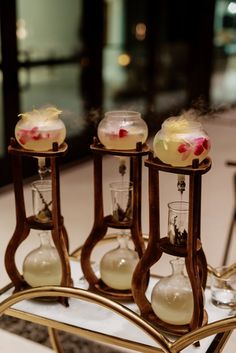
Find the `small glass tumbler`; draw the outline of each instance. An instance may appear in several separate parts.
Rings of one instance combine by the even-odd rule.
[[[224,266],[216,268],[216,271],[217,275],[213,273],[212,272],[211,281],[211,300],[214,305],[221,308],[230,309],[236,309],[236,273],[234,273],[230,275],[226,275],[227,273],[227,266]]]
[[[33,212],[35,217],[38,222],[45,223],[50,222],[52,219],[52,191],[51,180],[39,180],[37,181],[36,181],[31,184],[32,188],[32,194]]]
[[[188,202],[184,201],[173,201],[175,202],[168,203],[168,235],[170,243],[177,246],[186,246],[187,242],[188,228],[188,221],[189,211]]]
[[[132,220],[133,214],[133,187],[132,182],[124,182],[120,181],[122,182],[114,182],[110,184],[111,195],[112,205],[112,213],[113,221],[123,225],[125,224],[129,224]]]

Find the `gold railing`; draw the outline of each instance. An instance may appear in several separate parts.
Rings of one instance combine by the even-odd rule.
[[[190,345],[212,335],[225,332],[229,332],[236,328],[236,317],[232,317],[216,321],[186,334],[178,338],[173,342],[156,330],[157,329],[137,314],[121,304],[95,293],[87,290],[76,288],[53,286],[44,286],[25,290],[15,293],[0,303],[0,315],[5,314],[15,315],[11,312],[15,310],[12,306],[22,301],[44,296],[51,297],[61,297],[74,298],[94,303],[102,306],[112,311],[128,320],[138,327],[155,341],[156,347],[141,344],[100,333],[82,329],[69,324],[57,323],[51,319],[46,322],[49,328],[49,332],[53,347],[56,352],[62,352],[62,349],[57,339],[56,329],[63,329],[74,334],[80,334],[83,330],[83,336],[106,343],[116,344],[122,347],[153,353],[175,353],[179,352]],[[37,322],[44,324],[43,319],[38,318]]]

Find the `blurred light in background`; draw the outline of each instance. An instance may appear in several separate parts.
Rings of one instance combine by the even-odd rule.
[[[141,41],[145,39],[146,37],[146,25],[143,23],[138,23],[135,28],[135,33],[136,39]]]
[[[127,66],[131,63],[131,59],[130,55],[129,55],[125,53],[121,54],[118,57],[118,64],[122,66]]]

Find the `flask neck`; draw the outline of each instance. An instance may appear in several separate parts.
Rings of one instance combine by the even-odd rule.
[[[43,247],[52,247],[50,240],[50,237],[48,232],[42,232],[40,233],[39,234],[40,242],[40,246]]]
[[[127,249],[128,248],[128,244],[129,236],[127,232],[123,231],[121,231],[121,232],[117,237],[118,242],[119,246],[119,248],[123,249]]]
[[[178,258],[174,260],[171,260],[170,262],[172,269],[172,274],[175,275],[184,275],[184,271],[185,263],[183,259],[179,258]]]

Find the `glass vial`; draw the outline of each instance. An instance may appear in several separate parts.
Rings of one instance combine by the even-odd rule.
[[[173,201],[175,202],[168,203],[168,235],[170,243],[177,246],[187,246],[188,226],[189,209],[188,202],[184,201]]]
[[[110,184],[111,197],[112,207],[112,215],[113,221],[120,224],[121,225],[129,224],[132,220],[133,216],[133,186],[132,182],[128,182],[122,181],[120,182],[114,182]]]
[[[44,223],[50,222],[52,219],[52,191],[51,180],[39,180],[37,181],[36,181],[31,184],[32,188],[32,195],[33,211],[35,219],[39,222]]]

